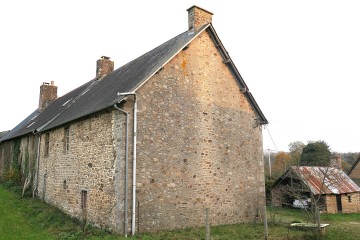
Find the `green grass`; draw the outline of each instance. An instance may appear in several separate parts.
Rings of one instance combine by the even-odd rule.
[[[5,239],[30,239],[103,239],[110,240],[115,239],[120,240],[125,238],[121,236],[114,235],[104,230],[89,226],[84,229],[83,224],[79,221],[66,215],[56,208],[30,197],[21,198],[19,194],[8,190],[0,185],[0,240]],[[269,240],[274,240],[289,239],[293,240],[300,239],[321,239],[312,231],[307,231],[289,228],[289,224],[293,222],[309,222],[309,217],[303,211],[294,209],[268,208],[268,214],[267,214],[269,229]],[[345,240],[355,240],[359,239],[360,233],[360,214],[334,214],[330,215],[324,214],[321,217],[323,223],[329,223],[330,225],[326,230],[326,234],[322,239],[334,240],[338,239]],[[262,223],[254,224],[242,224],[215,226],[211,226],[211,240],[254,239],[264,239],[264,228]],[[191,228],[182,230],[170,231],[160,231],[156,233],[141,234],[140,236],[128,237],[129,240],[137,239],[142,240],[200,240],[205,239],[205,228]]]

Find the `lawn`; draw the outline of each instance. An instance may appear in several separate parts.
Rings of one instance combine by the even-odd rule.
[[[125,238],[121,236],[114,235],[104,230],[89,226],[84,227],[81,222],[66,215],[52,206],[30,197],[21,198],[19,194],[8,190],[0,185],[0,239],[30,239],[105,239],[109,240],[116,239],[120,240]],[[268,208],[268,214],[267,214],[269,229],[269,240],[292,239],[315,239],[318,237],[310,230],[305,231],[289,228],[290,222],[308,222],[308,217],[302,210],[290,209]],[[339,214],[327,215],[321,215],[322,222],[330,224],[326,231],[326,235],[321,239],[328,239],[355,240],[359,239],[360,233],[360,214]],[[216,226],[211,226],[211,240],[244,239],[264,239],[264,228],[262,223],[254,224],[243,224]],[[126,239],[157,240],[164,240],[168,239],[175,240],[205,239],[205,228],[192,228],[175,231],[163,231],[151,234],[142,234],[138,236],[129,237]]]

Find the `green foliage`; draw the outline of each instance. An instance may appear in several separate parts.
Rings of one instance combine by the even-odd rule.
[[[300,165],[305,166],[329,166],[331,155],[330,149],[328,145],[325,141],[317,141],[315,142],[309,142],[303,149],[300,160]]]
[[[287,170],[289,166],[292,166],[291,161],[291,156],[287,153],[281,151],[276,154],[275,159],[273,166],[273,176],[279,177]]]
[[[25,162],[24,166],[25,164],[24,168],[25,168],[23,171],[25,176],[27,175],[30,169],[29,168],[29,160],[30,162],[29,157],[29,155],[28,146],[25,151]]]
[[[338,156],[340,156],[342,159],[342,166],[345,173],[349,172],[351,168],[355,163],[360,156],[360,153],[358,152],[350,152],[346,153],[333,153],[333,155]]]
[[[265,184],[266,196],[266,200],[267,204],[271,204],[271,190],[272,186],[277,179],[277,178],[266,176],[265,179]]]
[[[99,238],[110,239],[119,239],[118,236],[109,233],[108,231],[90,226],[84,230],[81,222],[77,219],[70,217],[58,209],[43,202],[38,199],[30,198],[20,198],[21,191],[11,192],[5,190],[4,185],[0,185],[0,213],[0,239],[82,239],[95,239]]]
[[[300,141],[294,141],[296,142],[292,142],[287,146],[289,147],[291,160],[290,161],[291,166],[298,166],[300,163],[301,154],[305,145],[305,144]]]
[[[19,139],[15,139],[17,140],[14,140],[13,150],[12,161],[12,168],[15,169],[19,170],[20,171],[21,166],[19,161],[20,151],[21,140]]]
[[[20,139],[14,140],[12,148],[12,154],[11,167],[10,164],[6,166],[5,170],[3,175],[2,182],[7,189],[11,189],[17,191],[20,185],[21,181],[21,165],[19,161],[20,153],[20,146],[21,142]]]

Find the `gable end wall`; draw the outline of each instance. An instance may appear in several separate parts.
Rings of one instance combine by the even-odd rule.
[[[263,162],[262,157],[262,141],[261,128],[256,126],[255,113],[226,65],[207,32],[203,32],[189,44],[188,48],[177,55],[137,91],[139,112],[138,113],[138,164],[137,185],[140,219],[140,231],[152,231],[162,229],[184,228],[192,226],[203,226],[206,208],[210,209],[210,221],[211,225],[236,223],[246,221],[254,221],[258,212],[265,203]]]

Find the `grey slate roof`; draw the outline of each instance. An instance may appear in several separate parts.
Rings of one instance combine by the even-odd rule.
[[[31,132],[43,132],[97,112],[111,107],[116,103],[120,101],[122,97],[117,96],[117,92],[127,92],[136,91],[136,89],[160,69],[180,51],[190,43],[197,35],[206,30],[212,37],[223,56],[224,60],[228,65],[234,74],[249,101],[258,115],[260,124],[267,124],[267,121],[247,87],[217,35],[212,25],[208,24],[196,30],[189,30],[175,37],[132,61],[115,70],[111,73],[100,79],[94,79],[86,83],[52,102],[44,111],[40,113],[36,110],[13,129],[0,139],[0,141],[4,141],[27,134]]]
[[[1,131],[0,134],[0,138],[8,132],[9,131]]]

